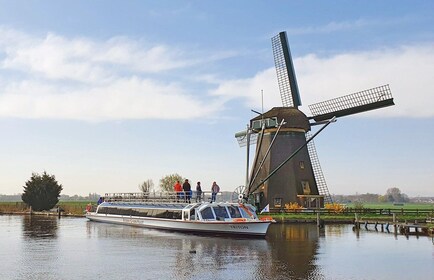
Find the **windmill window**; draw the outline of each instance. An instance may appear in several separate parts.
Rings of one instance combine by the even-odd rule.
[[[282,203],[282,198],[274,198],[274,207],[279,208],[281,207]]]
[[[299,163],[300,169],[304,169],[305,168],[304,161],[300,161]]]
[[[305,195],[309,195],[311,192],[310,186],[308,181],[302,181],[301,184],[302,184],[303,194]]]

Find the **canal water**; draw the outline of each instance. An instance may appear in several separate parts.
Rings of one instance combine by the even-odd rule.
[[[83,218],[39,216],[18,216],[0,215],[0,279],[214,279],[433,279],[434,271],[434,243],[430,237],[404,236],[364,230],[353,232],[351,225],[328,225],[323,229],[318,229],[315,225],[305,224],[274,224],[270,228],[266,239],[240,239],[225,237],[192,235],[124,226],[90,222]]]

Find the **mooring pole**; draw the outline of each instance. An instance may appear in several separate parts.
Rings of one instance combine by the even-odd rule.
[[[355,226],[357,230],[361,228],[360,227],[357,213],[355,213]]]
[[[248,187],[249,183],[249,165],[250,147],[250,128],[248,124],[247,126],[247,144],[246,151],[247,149],[246,162],[246,182],[245,184],[246,188]]]

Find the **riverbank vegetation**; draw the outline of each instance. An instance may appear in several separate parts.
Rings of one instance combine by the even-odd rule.
[[[46,211],[47,213],[52,212],[56,213],[58,206],[62,213],[68,215],[80,216],[84,215],[87,204],[91,203],[91,201],[61,201],[50,211]],[[0,202],[0,214],[22,214],[30,212],[30,208],[23,202]],[[96,203],[92,201],[94,204]]]
[[[423,221],[430,217],[434,217],[434,203],[402,203],[398,204],[390,203],[354,203],[347,205],[334,203],[327,205],[322,209],[300,209],[296,207],[290,207],[283,210],[274,209],[270,209],[270,213],[266,213],[278,221],[297,222],[303,222],[316,221],[318,213],[322,220],[330,222],[350,222],[354,221],[357,215],[357,219],[385,221],[392,221],[394,214],[397,221],[414,221],[416,220]]]
[[[354,221],[356,212],[359,219],[364,219],[388,221],[392,221],[394,212],[397,220],[402,221],[406,220],[411,221],[417,220],[422,221],[429,217],[434,217],[434,204],[430,203],[407,203],[403,205],[394,205],[391,203],[376,203],[374,204],[364,204],[362,209],[357,209],[349,205],[343,210],[335,211],[334,208],[320,210],[320,218],[327,222],[349,222]],[[316,221],[318,210],[309,210],[303,209],[285,210],[282,212],[272,210],[272,212],[263,215],[271,216],[278,221],[287,222],[312,222]],[[95,201],[84,200],[82,201],[60,201],[51,212],[57,213],[54,209],[60,207],[63,215],[83,216],[87,205],[91,203],[95,205]],[[21,214],[30,212],[29,206],[22,202],[0,202],[0,214]]]

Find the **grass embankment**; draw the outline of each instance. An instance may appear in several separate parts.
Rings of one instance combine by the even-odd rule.
[[[66,215],[75,215],[80,216],[84,215],[85,210],[87,205],[90,201],[59,201],[58,205],[64,212],[61,214]],[[21,202],[0,202],[0,214],[19,214],[28,213],[30,209],[25,203]]]
[[[281,222],[316,222],[317,216],[316,214],[296,213],[281,213],[277,214],[266,215],[268,216],[272,216],[276,221]],[[355,218],[355,214],[349,214],[337,213],[335,214],[321,214],[319,219],[332,223],[350,223],[354,222]],[[392,221],[394,216],[373,214],[369,215],[358,214],[358,219],[361,220]],[[412,221],[417,220],[421,222],[427,218],[427,215],[413,215],[407,214],[405,215],[396,215],[396,220],[401,222],[408,221]]]
[[[383,214],[361,213],[357,214],[360,220],[371,220],[392,221],[392,215],[388,215],[387,209],[396,210],[404,210],[403,214],[400,213],[396,214],[397,221],[414,220],[424,221],[428,216],[432,216],[432,214],[420,213],[415,212],[414,210],[429,210],[434,211],[434,204],[418,204],[408,203],[399,206],[388,203],[366,203],[362,206],[366,209],[374,209],[383,210]],[[272,216],[277,222],[315,222],[317,217],[317,213],[296,212],[298,213],[276,213],[264,214],[264,216]],[[83,216],[87,205],[91,201],[61,201],[57,204],[64,210],[63,215]],[[20,214],[29,212],[29,208],[22,202],[0,202],[0,214]],[[354,221],[355,216],[354,212],[349,211],[348,213],[321,213],[320,218],[326,222],[347,223]],[[350,204],[347,206],[349,210],[353,209]],[[404,212],[408,210],[411,212]]]
[[[402,205],[395,205],[391,203],[363,203],[363,209],[355,209],[354,205],[348,204],[346,209],[340,213],[335,213],[332,211],[324,211],[320,214],[320,218],[326,222],[345,223],[353,222],[355,218],[355,212],[358,212],[357,216],[359,220],[393,221],[393,217],[392,213],[395,212],[396,218],[399,222],[419,220],[420,221],[425,221],[428,217],[433,216],[434,210],[434,204],[426,203],[406,203]],[[317,216],[316,212],[296,211],[298,212],[272,213],[268,214],[268,216],[272,216],[277,222],[316,222]]]

